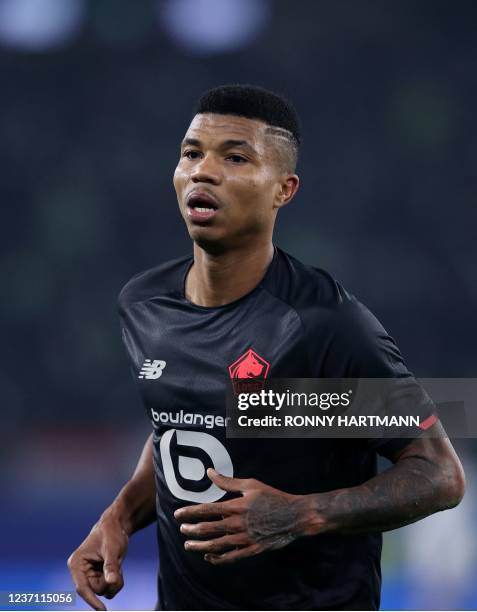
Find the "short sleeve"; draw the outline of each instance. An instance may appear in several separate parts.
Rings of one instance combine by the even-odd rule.
[[[419,425],[407,430],[406,437],[379,437],[367,439],[367,447],[385,457],[390,458],[429,428],[437,421],[433,402],[408,369],[394,340],[370,311],[353,297],[338,307],[330,321],[329,342],[326,358],[323,364],[323,376],[333,378],[380,378],[391,379],[385,403],[386,414],[398,416],[408,414],[419,417]]]

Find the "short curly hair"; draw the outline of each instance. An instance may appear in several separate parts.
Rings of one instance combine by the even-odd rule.
[[[211,113],[234,115],[262,121],[269,126],[269,133],[278,137],[286,147],[287,166],[294,171],[296,165],[301,138],[301,133],[299,117],[293,105],[282,96],[259,86],[235,84],[216,87],[205,92],[200,98],[196,106],[194,114]]]

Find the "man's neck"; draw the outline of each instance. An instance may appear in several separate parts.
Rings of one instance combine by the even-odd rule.
[[[233,302],[250,292],[260,283],[273,258],[274,249],[271,240],[253,249],[242,250],[238,249],[212,256],[194,243],[194,263],[187,276],[185,286],[186,297],[193,303],[201,306],[210,307],[221,306]]]

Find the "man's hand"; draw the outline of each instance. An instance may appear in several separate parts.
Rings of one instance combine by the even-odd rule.
[[[78,594],[95,610],[106,610],[105,605],[95,595],[102,595],[109,599],[113,597],[120,591],[124,584],[121,569],[121,564],[127,552],[128,538],[120,523],[112,517],[103,516],[93,528],[88,536],[68,560],[68,565]]]
[[[227,564],[269,550],[282,548],[306,533],[309,520],[318,521],[316,514],[312,517],[302,502],[304,496],[290,495],[254,479],[241,479],[226,477],[210,468],[206,471],[210,479],[220,488],[225,491],[242,495],[230,501],[209,503],[183,507],[175,512],[175,517],[181,524],[180,531],[190,538],[185,543],[186,550],[204,553],[204,559],[213,564]]]

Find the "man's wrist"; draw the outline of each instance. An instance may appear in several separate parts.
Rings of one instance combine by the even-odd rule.
[[[112,505],[105,510],[98,521],[98,525],[101,525],[105,523],[115,523],[123,532],[128,537],[134,533],[134,528],[131,513],[126,507],[124,503],[120,500],[115,500]]]
[[[110,520],[119,524],[121,528],[128,537],[150,524],[156,520],[155,489],[150,487],[148,480],[146,483],[132,479],[125,485],[111,505],[103,514],[100,520]]]
[[[297,518],[297,533],[298,537],[317,535],[333,529],[333,523],[325,510],[326,502],[324,498],[327,494],[312,494],[308,495],[299,495],[294,502],[296,508]]]

